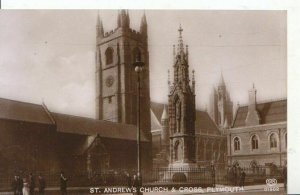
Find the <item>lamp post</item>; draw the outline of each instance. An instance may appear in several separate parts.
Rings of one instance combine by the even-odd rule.
[[[140,73],[142,72],[144,64],[145,63],[141,61],[141,56],[139,52],[136,57],[136,62],[133,63],[134,69],[137,74],[137,193],[138,195],[142,194],[140,191],[140,187],[142,183],[141,166],[141,159],[140,140],[140,87]]]

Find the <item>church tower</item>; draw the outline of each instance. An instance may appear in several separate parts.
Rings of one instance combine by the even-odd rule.
[[[211,101],[210,116],[221,129],[225,129],[229,128],[232,122],[233,114],[233,104],[230,98],[229,93],[226,88],[222,72],[221,75],[219,83],[217,89],[214,88],[212,94]]]
[[[118,12],[117,23],[117,28],[105,33],[104,30],[102,21],[98,15],[96,30],[97,31],[96,44],[96,115],[97,119],[136,125],[137,111],[137,107],[136,103],[137,97],[137,76],[132,64],[136,61],[136,56],[140,56],[145,65],[142,72],[140,73],[141,83],[141,93],[140,100],[142,103],[140,107],[141,128],[146,137],[151,139],[150,126],[150,103],[149,80],[149,60],[147,36],[147,22],[145,14],[142,16],[140,27],[140,32],[134,30],[130,28],[130,19],[128,11],[122,10]]]
[[[193,77],[192,85],[190,85],[189,73],[188,54],[188,46],[185,51],[182,38],[182,32],[183,30],[180,25],[179,32],[179,38],[178,43],[177,52],[174,52],[174,79],[169,91],[168,100],[169,131],[170,137],[170,161],[169,168],[188,168],[195,164],[195,82]]]

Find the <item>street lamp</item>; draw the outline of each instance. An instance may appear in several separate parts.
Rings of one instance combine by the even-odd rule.
[[[137,194],[142,194],[140,191],[140,187],[142,183],[141,166],[141,160],[140,141],[140,87],[140,73],[142,72],[144,64],[145,63],[141,61],[141,55],[138,51],[136,58],[136,62],[133,63],[134,69],[137,74]]]

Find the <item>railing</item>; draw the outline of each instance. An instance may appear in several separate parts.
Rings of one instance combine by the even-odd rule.
[[[226,167],[216,166],[214,172],[210,166],[197,168],[157,168],[146,171],[142,171],[142,175],[143,185],[167,185],[171,186],[180,185],[195,185],[203,187],[212,186],[213,183],[227,185],[239,185],[241,177],[241,171],[243,170],[246,174],[245,181],[245,185],[250,184],[261,184],[265,183],[267,178],[276,178],[278,182],[282,182],[282,167],[271,168],[269,167],[241,168]],[[87,173],[88,172],[79,172],[67,173],[65,174],[68,179],[68,186],[76,187],[97,186],[129,186],[133,184],[133,178],[136,173],[134,170],[126,171],[128,170],[110,170],[112,171]],[[34,173],[36,182],[36,186],[38,186],[37,176],[41,174],[46,182],[46,187],[56,187],[60,186],[60,172],[42,172],[40,173]],[[8,175],[0,175],[0,190],[9,190],[15,174],[10,174]],[[19,174],[21,178],[28,177],[29,173],[24,172]]]

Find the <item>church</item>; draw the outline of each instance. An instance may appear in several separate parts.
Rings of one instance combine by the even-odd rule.
[[[86,172],[90,175],[111,170],[135,170],[137,165],[137,145],[136,126],[137,110],[136,103],[137,97],[136,74],[132,65],[137,55],[141,56],[145,66],[141,76],[141,112],[141,139],[142,167],[147,169],[152,167],[151,144],[150,98],[149,83],[149,59],[147,37],[147,23],[145,14],[141,20],[140,31],[138,32],[130,28],[130,20],[128,11],[122,10],[118,15],[116,28],[109,32],[104,32],[102,21],[99,16],[96,28],[96,113],[97,119],[74,116],[51,112],[45,104],[40,105],[6,99],[0,99],[0,174],[6,176],[24,172],[36,174],[40,172],[57,173],[63,170],[67,173]]]

